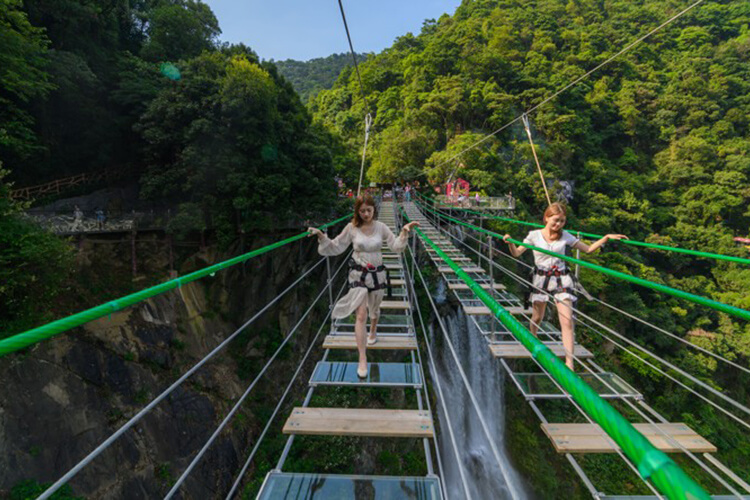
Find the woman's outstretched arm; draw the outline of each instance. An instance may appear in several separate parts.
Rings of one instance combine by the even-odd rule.
[[[307,228],[310,235],[316,235],[319,243],[318,250],[319,254],[325,256],[334,256],[339,255],[345,251],[351,243],[352,239],[352,225],[350,222],[339,235],[332,240],[324,233],[318,229],[313,227]]]
[[[528,249],[525,247],[520,247],[516,246],[513,242],[507,241],[512,237],[508,234],[504,234],[503,240],[508,244],[510,253],[514,257],[518,257],[524,253]]]
[[[412,228],[419,225],[417,221],[404,225],[398,237],[396,237],[387,225],[383,224],[383,234],[386,244],[391,251],[396,252],[402,252],[408,243],[408,235]]]
[[[600,248],[609,240],[613,240],[628,239],[627,235],[617,234],[608,234],[603,237],[597,241],[590,245],[587,244],[580,240],[575,243],[572,248],[580,250],[586,254],[590,254],[594,252]]]

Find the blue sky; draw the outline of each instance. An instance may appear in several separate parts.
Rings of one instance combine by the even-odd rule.
[[[304,60],[349,51],[337,0],[202,0],[210,6],[218,19],[222,31],[221,40],[233,43],[243,42],[257,52],[262,59],[291,59]],[[420,31],[424,19],[437,18],[444,13],[453,14],[461,0],[344,0],[344,6],[355,50],[359,52],[378,52],[391,45],[395,38],[409,32],[416,34]]]

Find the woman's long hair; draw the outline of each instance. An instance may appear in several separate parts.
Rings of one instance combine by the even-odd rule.
[[[354,215],[352,220],[352,224],[356,227],[360,227],[364,222],[359,214],[359,210],[362,205],[372,206],[374,210],[373,220],[377,219],[377,207],[374,200],[372,196],[367,194],[356,197],[354,208]]]
[[[567,219],[567,213],[566,208],[562,203],[555,202],[548,206],[544,213],[543,219],[543,223],[546,225],[548,218],[557,215],[564,215]],[[556,235],[559,237],[562,233],[562,228]]]

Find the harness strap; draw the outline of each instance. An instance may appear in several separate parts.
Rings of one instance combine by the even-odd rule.
[[[530,275],[530,281],[532,285],[528,287],[524,299],[524,307],[529,308],[531,304],[530,297],[534,290],[542,292],[547,292],[554,296],[561,293],[568,293],[572,295],[576,295],[579,286],[576,276],[568,268],[560,269],[554,266],[548,270],[544,270],[537,267],[532,268]],[[572,277],[573,287],[566,287],[562,286],[562,281],[561,277],[568,275]],[[533,285],[534,276],[541,276],[545,277],[544,281],[541,287],[537,287]],[[555,286],[553,290],[548,290],[549,284],[553,277],[555,280]]]
[[[349,262],[349,268],[362,273],[359,281],[351,281],[348,285],[352,288],[356,288],[360,287],[365,288],[370,292],[388,288],[389,292],[389,299],[391,296],[390,280],[388,271],[384,265],[381,265],[376,267],[371,265],[365,266],[358,264],[352,259]],[[380,283],[378,279],[378,273],[385,271],[387,279],[385,283]],[[373,274],[373,286],[371,287],[366,284],[366,278],[369,272]]]

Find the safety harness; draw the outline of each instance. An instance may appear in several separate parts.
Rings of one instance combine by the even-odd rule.
[[[529,280],[532,284],[528,289],[525,296],[524,302],[527,308],[530,306],[530,296],[535,291],[547,292],[554,296],[561,293],[568,293],[574,296],[580,289],[576,276],[567,268],[560,268],[556,265],[549,269],[544,269],[534,266],[531,271]],[[562,281],[561,276],[571,275],[573,287],[566,287],[562,286]],[[535,276],[544,276],[545,278],[541,287],[537,287],[533,285]],[[548,286],[553,278],[556,285],[553,290],[548,290]]]
[[[349,263],[349,269],[362,273],[360,279],[357,281],[350,281],[348,285],[352,288],[360,287],[368,289],[368,292],[372,292],[384,289],[388,290],[387,295],[389,299],[392,298],[392,290],[390,274],[389,270],[384,265],[376,266],[368,263],[366,266],[360,265],[350,258]],[[380,283],[378,279],[378,273],[384,271],[386,272],[386,282]],[[366,278],[368,274],[372,274],[373,280],[373,286],[368,286],[366,283]]]

